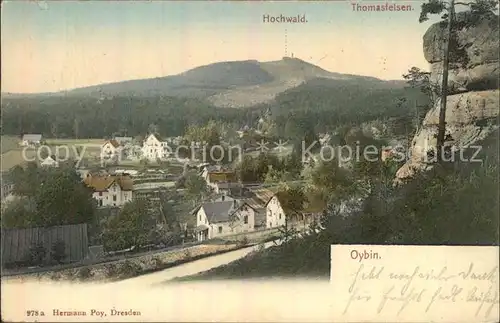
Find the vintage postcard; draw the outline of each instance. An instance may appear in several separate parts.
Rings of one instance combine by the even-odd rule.
[[[436,322],[499,323],[499,72],[499,11],[498,0],[185,1],[12,1],[1,2],[1,254],[2,322]]]

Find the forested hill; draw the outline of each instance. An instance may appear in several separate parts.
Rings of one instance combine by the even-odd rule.
[[[197,67],[180,74],[146,79],[131,80],[84,87],[66,91],[53,93],[44,93],[43,97],[87,97],[102,98],[119,96],[124,97],[139,97],[146,98],[160,96],[168,96],[203,99],[218,107],[231,107],[235,108],[248,107],[258,104],[271,102],[277,95],[302,84],[319,78],[331,80],[341,84],[345,82],[375,86],[395,86],[394,82],[383,81],[373,77],[335,73],[325,70],[318,66],[297,58],[284,57],[280,60],[265,62],[261,62],[254,60],[219,62]],[[6,98],[13,98],[26,97],[19,94],[3,93],[2,96]]]
[[[417,116],[415,105],[423,106],[428,104],[428,98],[421,93],[419,89],[405,87],[403,82],[385,83],[376,83],[369,81],[355,80],[339,82],[335,80],[315,79],[295,88],[289,90],[277,96],[273,103],[262,105],[262,109],[270,109],[279,132],[285,134],[289,124],[306,123],[308,127],[314,127],[319,132],[331,130],[336,127],[348,124],[359,124],[366,121],[392,119],[401,120],[402,126],[414,123]],[[426,109],[420,108],[418,115],[419,119],[425,114]],[[407,102],[401,104],[402,99]]]
[[[245,119],[246,110],[216,108],[205,102],[199,100],[171,97],[128,98],[124,97],[116,97],[105,99],[69,97],[60,98],[54,97],[30,97],[28,98],[2,99],[2,134],[19,135],[23,133],[42,133],[45,137],[80,138],[102,138],[118,133],[131,136],[144,135],[148,130],[149,125],[156,124],[163,135],[174,136],[181,135],[188,124],[204,123],[214,118],[231,123]]]
[[[416,89],[389,86],[383,83],[375,86],[369,80],[364,83],[357,80],[338,82],[334,80],[316,79],[278,95],[271,103],[242,109],[218,108],[203,100],[191,98],[167,97],[114,97],[98,99],[91,97],[48,97],[4,98],[2,102],[2,134],[18,135],[25,133],[42,133],[47,137],[101,138],[118,133],[131,136],[144,135],[152,124],[156,124],[161,134],[168,136],[182,135],[188,124],[203,124],[213,119],[230,124],[237,128],[245,125],[254,126],[266,110],[271,109],[271,121],[276,127],[277,134],[286,136],[284,128],[313,128],[319,131],[328,130],[343,124],[355,124],[375,119],[406,118],[410,124],[415,117],[412,104],[402,105],[398,104],[400,98],[405,97],[409,102],[417,98],[421,104],[426,100]]]

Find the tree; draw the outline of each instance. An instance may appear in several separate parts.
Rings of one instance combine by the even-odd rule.
[[[43,169],[39,168],[36,162],[28,162],[25,166],[17,165],[10,169],[8,175],[9,179],[13,185],[13,193],[17,195],[33,197],[38,186],[40,180],[44,173]]]
[[[258,180],[258,176],[255,171],[255,164],[254,159],[252,156],[248,155],[244,155],[241,161],[238,165],[236,169],[236,172],[238,177],[240,181],[244,183],[255,182]]]
[[[301,155],[297,154],[296,152],[292,152],[291,154],[286,157],[285,158],[282,164],[283,164],[283,170],[289,173],[293,176],[298,178],[303,169],[303,164],[301,159]]]
[[[424,71],[417,67],[411,67],[406,74],[403,74],[403,78],[407,81],[408,85],[413,88],[417,88],[424,94],[428,97],[432,106],[436,101],[436,97],[439,93],[439,85],[431,82],[430,77],[431,73]]]
[[[418,132],[419,127],[422,117],[426,114],[429,109],[433,107],[439,94],[439,84],[434,83],[430,81],[430,72],[423,71],[417,67],[413,67],[405,74],[403,74],[403,78],[407,81],[408,85],[413,88],[418,88],[429,100],[428,104],[420,104],[416,99],[413,103],[415,110],[415,128]],[[401,106],[408,103],[406,98],[402,97],[399,102]]]
[[[215,145],[220,145],[220,133],[218,124],[214,121],[210,121],[205,126],[193,125],[187,127],[184,137],[188,143],[195,142],[199,142],[206,143],[207,146],[211,147]]]
[[[349,171],[339,166],[338,160],[334,159],[330,161],[322,162],[311,174],[313,185],[325,191],[328,195],[330,199],[336,199],[340,200],[351,195],[353,192],[355,183],[352,176]]]
[[[186,177],[185,183],[184,183],[186,190],[187,195],[193,200],[194,204],[198,203],[202,198],[208,194],[209,190],[206,181],[202,177],[195,173],[189,173]]]
[[[422,8],[419,20],[420,23],[428,20],[428,14],[441,14],[445,12],[441,19],[446,19],[446,31],[443,54],[443,70],[442,83],[440,89],[440,105],[438,127],[437,141],[436,148],[438,156],[437,160],[440,162],[442,161],[446,129],[446,108],[448,92],[448,81],[450,57],[451,53],[461,55],[463,60],[467,61],[467,55],[462,50],[463,50],[458,43],[456,32],[465,26],[455,26],[455,5],[463,5],[469,7],[472,13],[477,17],[483,13],[492,11],[498,6],[498,2],[491,0],[479,0],[469,3],[456,2],[453,0],[446,2],[442,0],[430,0],[426,3],[422,4]]]
[[[45,175],[35,192],[34,200],[37,208],[37,216],[35,224],[39,226],[49,227],[52,226],[70,224],[91,223],[94,221],[95,209],[95,201],[92,197],[92,191],[82,183],[78,174],[71,168],[62,167],[49,169],[44,171]]]
[[[2,217],[6,224],[11,227],[46,227],[70,224],[93,223],[95,212],[95,201],[92,197],[92,191],[82,183],[81,179],[72,166],[63,165],[59,168],[40,168],[35,164],[29,164],[24,167],[15,167],[9,172],[9,177],[14,186],[14,194],[19,196],[19,200],[8,204]]]
[[[19,197],[18,199],[9,202],[2,205],[1,220],[2,226],[5,228],[28,228],[34,226],[36,219],[36,212],[31,198],[23,197]]]
[[[280,235],[286,249],[288,242],[289,242],[297,236],[298,232],[298,231],[295,227],[291,226],[288,214],[286,215],[285,216],[285,223],[282,227],[278,227],[279,236]]]
[[[285,170],[281,170],[281,171],[277,169],[272,166],[270,166],[268,171],[265,177],[264,182],[269,184],[284,183],[296,180],[297,178],[296,174],[294,174],[290,172]]]
[[[159,126],[157,124],[153,123],[148,126],[148,133],[151,134],[155,134],[155,135],[159,134]]]
[[[285,213],[300,213],[304,209],[304,205],[307,201],[306,202],[306,197],[303,190],[299,187],[291,187],[287,189],[278,193],[280,203]]]
[[[102,237],[105,250],[121,250],[132,247],[139,247],[150,242],[149,238],[155,227],[156,221],[150,212],[150,206],[146,199],[137,199],[130,202],[126,203],[120,211],[117,216],[111,218],[105,225]]]

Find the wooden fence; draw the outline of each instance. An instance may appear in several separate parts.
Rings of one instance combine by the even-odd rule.
[[[37,244],[42,244],[46,252],[45,261],[49,262],[51,258],[51,251],[56,241],[63,241],[65,246],[65,257],[64,262],[71,262],[80,261],[86,258],[88,254],[88,243],[87,224],[78,224],[76,225],[68,225],[45,228],[11,229],[2,229],[1,245],[2,257],[2,265],[26,261],[30,254],[30,248]]]

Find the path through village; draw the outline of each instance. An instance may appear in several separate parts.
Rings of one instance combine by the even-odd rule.
[[[259,246],[257,245],[205,258],[187,263],[150,274],[147,274],[132,278],[113,283],[120,286],[120,287],[125,286],[139,285],[144,286],[148,285],[153,286],[158,285],[173,279],[196,274],[221,266],[225,265],[242,258],[252,252],[264,247],[264,248],[268,248],[276,244],[272,241]]]

